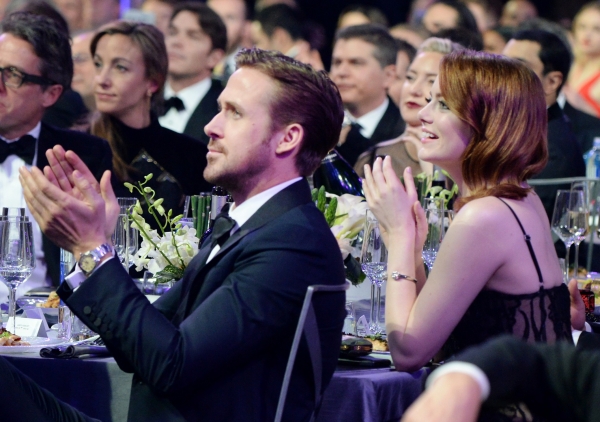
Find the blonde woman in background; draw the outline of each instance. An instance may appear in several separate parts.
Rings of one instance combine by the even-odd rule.
[[[433,82],[438,74],[439,64],[444,56],[454,51],[464,50],[462,46],[447,39],[433,37],[424,41],[418,49],[415,57],[408,68],[405,80],[400,93],[399,105],[401,117],[406,124],[405,131],[397,138],[381,142],[361,155],[356,163],[355,168],[360,177],[364,177],[364,165],[373,163],[376,157],[380,155],[386,155],[391,156],[393,168],[399,177],[403,174],[405,168],[410,167],[415,175],[424,172],[432,174],[434,166],[418,159],[418,151],[421,147],[421,123],[417,113],[427,104],[427,100]]]

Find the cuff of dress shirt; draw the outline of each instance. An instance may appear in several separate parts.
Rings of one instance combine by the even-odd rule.
[[[462,373],[471,376],[477,383],[480,387],[481,391],[481,402],[485,401],[488,397],[490,393],[490,386],[488,378],[480,368],[473,364],[465,362],[454,361],[443,365],[431,373],[426,382],[426,388],[431,386],[437,379],[446,374],[451,373]]]
[[[72,273],[65,277],[65,280],[64,280],[71,289],[71,290],[75,290],[82,283],[88,278],[83,273],[78,264],[77,263]],[[114,250],[112,256],[113,257],[103,260],[98,266],[95,270],[96,270],[115,257]]]

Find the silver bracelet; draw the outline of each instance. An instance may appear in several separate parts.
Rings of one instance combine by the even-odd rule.
[[[396,271],[393,271],[391,274],[392,279],[396,281],[399,281],[403,279],[414,282],[414,283],[418,283],[418,280],[410,276],[402,274]]]

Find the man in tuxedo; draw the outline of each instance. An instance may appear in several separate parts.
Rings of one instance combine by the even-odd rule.
[[[600,353],[563,343],[551,345],[543,344],[527,344],[511,336],[504,336],[467,350],[459,355],[451,362],[434,371],[427,381],[427,390],[407,411],[401,422],[415,422],[419,421],[442,422],[458,421],[465,422],[475,421],[479,413],[486,414],[504,403],[525,403],[534,415],[548,421],[598,421],[600,417],[600,401],[598,401],[600,373]]]
[[[220,80],[224,86],[235,69],[235,56],[247,41],[249,34],[250,22],[248,18],[248,7],[245,0],[208,0],[207,5],[219,15],[225,24],[227,31],[227,48],[226,55],[217,66],[213,69],[213,75]]]
[[[557,102],[557,97],[570,69],[571,56],[567,47],[557,35],[540,29],[518,31],[504,48],[503,54],[521,61],[534,71],[541,80],[548,109],[548,141],[549,159],[545,169],[534,178],[542,179],[585,176],[585,166],[581,149],[570,122],[563,112]],[[541,199],[549,219],[551,221],[557,189],[569,189],[569,184],[563,185],[536,186],[535,191]]]
[[[186,134],[200,140],[206,145],[210,141],[204,131],[204,127],[218,112],[217,99],[222,90],[221,81],[211,79],[212,70],[222,59],[227,46],[226,28],[220,17],[211,9],[203,3],[186,2],[176,6],[170,21],[169,31],[165,39],[169,61],[167,81],[164,88],[165,102],[164,116],[159,117],[160,125],[176,132]]]
[[[352,127],[336,149],[353,167],[360,154],[377,143],[397,137],[403,132],[404,126],[398,107],[388,98],[387,91],[395,79],[396,47],[395,41],[384,27],[372,24],[345,27],[336,34],[331,67],[331,77],[338,87]]]
[[[338,91],[325,74],[274,51],[244,50],[237,57],[237,69],[219,98],[220,111],[205,129],[210,138],[205,179],[228,190],[235,201],[228,215],[219,216],[212,232],[186,270],[182,279],[151,306],[114,256],[108,238],[118,208],[110,188],[108,171],[98,186],[75,155],[55,147],[54,173],[46,177],[36,168],[21,171],[27,199],[44,231],[76,255],[80,268],[61,285],[58,294],[84,323],[99,333],[123,370],[135,372],[128,420],[261,421],[273,420],[291,343],[307,287],[316,283],[336,285],[344,283],[344,270],[338,244],[312,200],[305,176],[312,174],[338,140],[344,110]],[[332,375],[339,355],[340,333],[344,317],[344,295],[337,291],[315,301],[315,312],[320,337],[323,389]],[[310,356],[304,343],[299,350],[283,418],[287,421],[308,421],[316,403]],[[72,179],[77,189],[77,196],[65,191]],[[32,409],[46,404],[32,403]]]
[[[51,19],[25,12],[10,14],[3,22],[0,37],[0,62],[2,83],[0,89],[0,207],[25,207],[25,202],[17,171],[22,166],[36,165],[41,168],[48,164],[45,151],[58,144],[77,153],[98,179],[104,171],[111,168],[112,155],[108,144],[103,140],[83,133],[61,130],[40,122],[45,110],[54,104],[70,85],[73,72],[70,42],[67,34]],[[59,285],[59,248],[45,237],[34,220],[34,245],[36,253],[36,267],[33,274],[19,291],[26,291],[37,287]]]

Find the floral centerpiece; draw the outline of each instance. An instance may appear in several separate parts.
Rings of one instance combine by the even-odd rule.
[[[146,176],[143,181],[136,184],[124,183],[130,192],[137,191],[147,205],[147,213],[157,222],[158,230],[153,230],[143,217],[144,211],[139,200],[130,212],[129,217],[133,228],[138,230],[142,238],[142,242],[133,260],[137,271],[145,269],[154,274],[157,283],[164,283],[179,280],[182,276],[185,269],[198,250],[199,239],[194,228],[184,226],[179,222],[183,215],[173,216],[172,210],[165,211],[162,206],[163,198],[156,199],[154,189],[144,185],[154,176],[150,174]]]
[[[418,195],[420,201],[427,197],[439,199],[441,207],[448,210],[449,201],[458,193],[458,185],[452,182],[452,186],[449,190],[441,186],[433,186],[433,180],[439,180],[439,170],[436,170],[433,175],[427,174],[423,172],[415,176],[415,183]],[[441,169],[442,174],[451,180],[448,173]]]
[[[325,192],[325,188],[322,185],[319,190],[313,188],[312,195],[318,209],[323,213],[328,224],[337,241],[340,248],[346,269],[346,278],[351,281],[353,285],[357,285],[363,282],[365,277],[356,259],[360,257],[360,251],[354,246],[359,234],[364,227],[366,212],[368,205],[363,197],[348,194],[344,194],[340,196]]]

